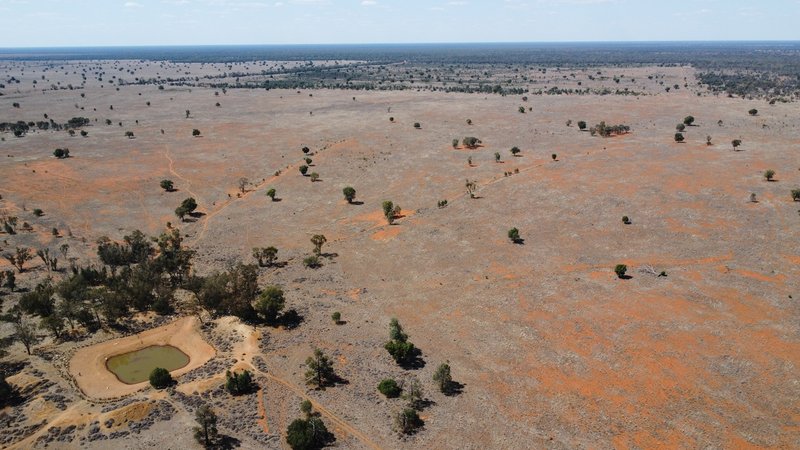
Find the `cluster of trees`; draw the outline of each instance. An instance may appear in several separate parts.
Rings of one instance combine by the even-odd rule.
[[[389,331],[390,340],[383,346],[396,362],[401,365],[407,365],[413,362],[419,356],[419,351],[412,343],[408,341],[408,336],[403,330],[399,322],[395,317],[390,320]]]
[[[400,205],[395,205],[392,201],[383,201],[382,206],[383,214],[387,221],[390,225],[394,223],[394,220],[400,216],[402,211]]]
[[[593,136],[598,135],[602,137],[610,137],[624,134],[629,133],[631,129],[629,126],[621,124],[619,125],[608,125],[603,121],[602,121],[590,129],[590,134]],[[580,127],[580,121],[579,123],[579,129]]]
[[[309,400],[304,400],[299,407],[304,416],[291,422],[287,429],[286,441],[293,450],[314,450],[322,448],[331,443],[334,439],[333,434],[328,431],[326,426],[317,413],[313,412],[313,406]]]

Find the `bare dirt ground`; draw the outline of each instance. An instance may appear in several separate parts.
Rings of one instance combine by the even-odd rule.
[[[127,399],[105,405],[74,393],[52,362],[34,355],[26,369],[8,380],[22,384],[48,378],[55,386],[25,405],[23,424],[41,424],[25,437],[2,444],[26,449],[55,427],[84,426],[60,446],[104,448],[112,438],[121,448],[142,448],[178,438],[175,447],[190,446],[194,395],[224,405],[220,429],[247,447],[286,448],[283,432],[299,416],[299,400],[309,397],[344,448],[800,448],[800,205],[791,200],[790,189],[800,188],[800,111],[795,103],[768,106],[765,102],[699,95],[695,88],[666,93],[652,81],[649,96],[531,96],[526,103],[521,97],[405,92],[230,90],[217,96],[212,89],[89,86],[85,90],[44,92],[29,89],[0,97],[1,121],[40,120],[44,113],[61,121],[81,115],[93,120],[86,138],[48,131],[0,142],[1,206],[32,225],[33,232],[3,237],[2,252],[20,244],[38,248],[69,242],[80,262],[94,259],[94,242],[102,234],[118,239],[136,228],[154,236],[171,220],[197,252],[194,268],[199,274],[251,259],[251,247],[275,245],[286,267],[260,270],[260,282],[283,285],[290,305],[305,318],[297,329],[255,328],[224,318],[200,331],[218,354],[204,366],[178,378],[178,387],[170,394],[145,389]],[[402,400],[387,400],[375,388],[381,379],[419,377],[432,404],[422,412],[424,430],[405,440],[391,430],[391,417]],[[394,364],[382,345],[388,338],[388,319],[398,317],[427,364],[407,372]],[[308,390],[303,384],[304,360],[316,346],[333,356],[336,370],[348,382],[322,391]],[[243,399],[229,400],[219,389],[232,366],[253,369],[261,390]],[[171,411],[143,430],[116,436],[105,423],[112,413],[141,424],[142,411]],[[455,381],[463,383],[463,393],[448,397],[435,390],[431,375],[440,362],[449,361]],[[579,132],[575,122],[631,125],[632,134],[606,139]],[[305,269],[300,260],[311,252],[310,236],[324,233],[326,255],[319,270]],[[664,73],[668,86],[694,74],[687,68],[632,68],[640,85],[649,73]],[[195,197],[204,216],[181,224],[172,211],[187,196]],[[380,211],[382,200],[393,200],[406,216],[388,226]],[[321,178],[316,183],[298,172],[305,145]],[[687,127],[685,144],[674,143],[675,125],[691,113],[697,126]],[[477,136],[484,144],[475,150],[451,147],[451,139]],[[37,263],[18,283],[31,287],[47,273]],[[352,185],[361,204],[346,204],[341,188]],[[62,408],[45,394],[60,386],[66,397]],[[465,179],[478,181],[477,200],[464,193]],[[631,279],[617,279],[612,267],[626,263]],[[508,241],[507,229],[519,228],[524,245]],[[69,147],[72,158],[55,160],[55,147]],[[178,192],[164,192],[157,183],[172,178]],[[95,421],[107,439],[88,441]],[[239,177],[250,180],[246,194],[237,194]],[[12,357],[25,360],[21,344],[11,347]],[[331,323],[331,312],[340,311],[346,324]],[[766,168],[776,170],[776,181],[764,181]],[[281,201],[273,202],[264,193],[274,187]],[[733,139],[743,140],[740,152],[730,146]],[[517,145],[523,152],[515,158],[508,151]],[[663,278],[639,270],[650,266]],[[45,215],[38,218],[30,212],[41,207]],[[65,345],[43,344],[49,352]]]

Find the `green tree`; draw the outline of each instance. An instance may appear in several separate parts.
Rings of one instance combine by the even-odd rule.
[[[624,278],[626,274],[627,270],[627,265],[623,264],[618,264],[614,267],[614,271],[619,278]]]
[[[398,364],[407,364],[414,360],[417,355],[417,350],[413,344],[408,341],[408,336],[403,330],[399,322],[395,317],[390,320],[389,330],[390,340],[385,343],[384,347],[387,351]]]
[[[14,322],[14,338],[23,344],[28,355],[31,355],[31,347],[39,343],[41,339],[37,332],[36,326],[28,319],[23,316],[18,316]]]
[[[308,171],[308,166],[304,165],[301,165],[299,168],[300,173],[304,176],[305,176]]]
[[[452,140],[452,148],[454,149],[458,148],[459,143],[459,139],[456,138]]]
[[[495,152],[494,156],[495,162],[499,163],[501,160],[501,156],[499,152]]]
[[[378,385],[378,391],[380,392],[388,398],[397,398],[401,394],[402,390],[394,379],[383,379]]]
[[[310,178],[312,182],[314,182],[318,181],[319,177],[319,175],[317,172],[313,172],[310,174]]]
[[[226,382],[225,387],[228,392],[234,396],[246,394],[252,391],[254,388],[251,372],[244,370],[238,373],[228,370],[226,373]]]
[[[348,187],[343,188],[343,193],[344,197],[348,203],[352,203],[356,196],[356,190],[352,187],[348,186]]]
[[[742,141],[738,139],[735,139],[731,141],[732,146],[734,151],[736,151],[739,146],[741,145]]]
[[[303,148],[302,146],[302,151],[304,154],[308,154],[310,151],[309,147],[305,146]]]
[[[275,324],[278,316],[285,306],[284,291],[278,286],[274,285],[270,285],[263,290],[256,305],[256,310],[267,324]]]
[[[582,131],[586,130],[587,126],[587,123],[584,121],[578,121],[577,124],[579,129]]]
[[[513,156],[517,156],[521,151],[518,147],[515,146],[511,148],[510,151]]]
[[[424,423],[415,409],[411,408],[405,408],[402,410],[397,412],[394,417],[394,430],[401,435],[409,435],[413,434],[424,425]]]
[[[323,422],[318,416],[310,416],[304,419],[296,419],[288,426],[287,430],[286,441],[293,450],[316,450],[325,446],[333,438]]]
[[[755,109],[751,109],[748,111],[749,115],[754,116],[756,116],[758,114],[758,110],[754,108]]]
[[[517,243],[521,242],[519,231],[516,227],[515,227],[508,230],[508,237],[513,243]]]
[[[442,393],[447,394],[451,393],[453,389],[453,382],[451,374],[451,369],[448,363],[441,363],[433,374],[433,381],[437,383],[437,387],[439,388]]]
[[[678,132],[674,134],[674,141],[680,143],[684,141],[685,139],[682,133]]]
[[[524,114],[525,112],[525,107],[521,106],[518,109],[518,111],[519,113]]]
[[[14,254],[7,254],[9,253],[3,255],[13,266],[17,268],[18,272],[22,273],[24,270],[24,265],[33,258],[33,254],[32,254],[30,249],[26,247],[16,247]]]
[[[791,197],[793,201],[800,201],[800,189],[792,189],[791,192]]]
[[[319,257],[315,255],[309,255],[303,259],[303,263],[305,267],[314,269],[319,267],[322,265]]]
[[[683,123],[684,124],[687,126],[692,126],[694,123],[695,119],[693,116],[689,115],[684,118]]]
[[[413,125],[413,126],[415,129],[419,129],[421,128],[421,124],[419,122],[415,122]]]
[[[172,181],[168,179],[162,179],[160,183],[160,187],[165,190],[165,191],[170,192],[174,190],[174,185]]]
[[[676,129],[678,132],[682,132],[685,130],[686,126],[684,123],[680,123],[676,125]]]
[[[312,236],[311,243],[315,246],[313,251],[316,256],[320,256],[322,247],[327,241],[324,235],[318,234]]]
[[[315,348],[312,356],[308,357],[306,361],[306,365],[308,369],[305,374],[306,383],[313,386],[317,389],[321,389],[336,382],[336,377],[331,360],[319,348]]]
[[[277,258],[277,248],[271,246],[264,248],[259,248],[257,247],[252,249],[253,257],[257,260],[259,267],[271,266],[274,264]]]
[[[763,175],[766,180],[769,181],[773,181],[775,175],[775,171],[771,169],[769,169],[765,171]]]
[[[341,320],[341,313],[337,311],[336,310],[333,314],[332,312],[331,318],[336,325],[338,325],[342,323]]]
[[[150,385],[156,389],[163,389],[169,386],[173,383],[172,377],[169,371],[164,368],[157,367],[150,373],[149,377]]]
[[[271,198],[272,201],[275,201],[276,191],[274,188],[271,188],[267,190],[266,195]]]
[[[193,137],[197,137],[201,135],[201,133],[199,129],[193,129],[192,134]]]
[[[202,445],[207,448],[211,448],[214,447],[218,436],[217,423],[217,417],[212,408],[207,405],[202,405],[196,410],[195,419],[198,426],[194,428],[195,436],[196,440]]]

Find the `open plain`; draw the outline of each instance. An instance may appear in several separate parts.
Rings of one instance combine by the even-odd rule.
[[[697,83],[692,67],[607,67],[578,70],[530,70],[531,89],[550,88],[570,72],[570,87],[616,88],[618,79],[641,95],[551,95],[297,89],[221,89],[199,85],[110,84],[92,79],[79,89],[42,90],[31,83],[45,74],[51,83],[80,85],[80,67],[155,77],[156,64],[142,61],[60,62],[66,69],[43,72],[50,62],[2,62],[1,72],[22,82],[8,85],[0,98],[0,121],[89,118],[86,137],[61,131],[31,130],[23,138],[0,132],[0,209],[30,225],[30,230],[0,235],[0,251],[70,247],[61,272],[51,273],[38,258],[17,276],[18,291],[3,290],[3,312],[8,312],[23,293],[49,277],[59,280],[70,275],[69,265],[98,264],[96,240],[104,235],[116,242],[137,229],[156,237],[169,226],[179,230],[185,247],[195,251],[191,271],[202,276],[253,261],[252,248],[276,246],[280,265],[258,268],[258,286],[280,285],[301,319],[296,326],[271,327],[184,308],[194,294],[184,289],[172,315],[129,314],[125,333],[110,327],[64,339],[45,338],[28,357],[21,343],[8,344],[4,361],[26,400],[2,410],[1,448],[97,448],[191,447],[194,412],[200,401],[215,405],[220,431],[245,447],[283,448],[286,427],[299,413],[299,400],[310,399],[341,448],[800,448],[800,205],[789,192],[800,187],[800,112],[796,104],[714,95]],[[170,323],[187,326],[192,363],[176,374],[176,388],[160,392],[144,384],[113,391],[114,398],[71,359],[108,340]],[[375,388],[383,378],[420,379],[428,403],[420,413],[425,425],[414,435],[398,438],[391,419],[404,401],[384,398]],[[408,370],[397,365],[384,349],[390,318],[397,318],[421,353],[422,363]],[[331,357],[340,382],[321,391],[305,387],[304,362],[316,346]],[[229,397],[221,387],[230,368],[251,370],[260,390],[243,397]],[[433,371],[447,361],[460,392],[444,396],[432,381]],[[577,122],[629,125],[630,133],[604,138],[578,129]],[[159,75],[218,73],[225,65],[164,64]],[[303,267],[317,233],[327,237],[319,268]],[[196,198],[198,214],[179,221],[174,209],[187,197]],[[380,207],[386,199],[403,208],[391,225]],[[675,125],[693,115],[683,143],[674,142]],[[299,173],[307,146],[317,182]],[[341,193],[347,185],[357,189],[356,203],[346,202]],[[470,135],[482,140],[479,147],[467,150],[460,141]],[[524,243],[511,243],[506,233],[516,226]],[[68,147],[69,158],[53,158],[54,149]],[[174,192],[159,188],[162,178],[174,181]],[[627,278],[614,274],[616,264],[627,264]],[[477,182],[473,199],[465,189],[465,180]],[[1,336],[12,336],[13,326],[4,322]],[[13,269],[7,259],[0,259],[0,271]],[[334,310],[342,313],[339,325],[330,320]],[[762,175],[769,168],[776,172],[771,182]],[[273,187],[279,202],[265,195]]]

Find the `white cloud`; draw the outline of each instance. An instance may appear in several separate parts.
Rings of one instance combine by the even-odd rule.
[[[373,6],[377,4],[377,1],[373,0],[365,0],[361,1],[361,3],[362,6]]]
[[[127,8],[139,8],[143,7],[143,5],[137,2],[133,1],[129,1],[124,3],[124,7]]]

